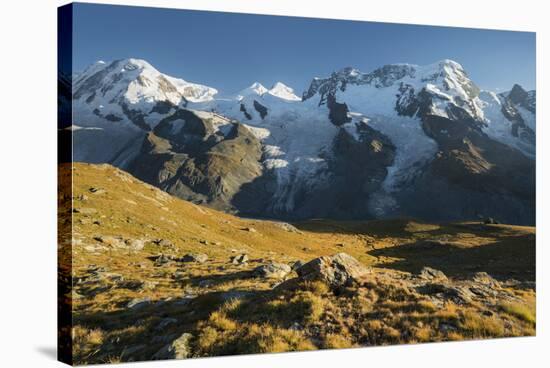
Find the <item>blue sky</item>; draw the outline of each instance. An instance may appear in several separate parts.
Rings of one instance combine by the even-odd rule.
[[[257,81],[268,87],[279,80],[295,89],[299,96],[314,76],[327,76],[333,71],[350,65],[366,73],[384,64],[395,63],[428,64],[443,59],[452,59],[462,64],[473,80],[482,88],[499,91],[508,90],[516,82],[528,89],[535,89],[535,33],[363,22],[194,11],[105,5],[77,4],[74,10],[74,69],[77,71],[98,60],[110,60],[132,57],[145,59],[163,73],[217,88],[224,94],[238,91]]]

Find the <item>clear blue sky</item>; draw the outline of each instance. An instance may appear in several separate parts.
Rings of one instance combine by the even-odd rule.
[[[384,64],[395,63],[428,64],[443,59],[452,59],[462,64],[473,80],[482,88],[500,91],[508,90],[516,82],[528,89],[535,89],[535,33],[408,25],[239,14],[104,5],[76,4],[74,11],[74,69],[78,71],[98,60],[110,60],[132,57],[145,59],[162,72],[177,77],[215,87],[225,94],[239,91],[257,80],[268,87],[278,80],[293,87],[299,96],[314,76],[327,76],[333,71],[350,65],[366,73]]]

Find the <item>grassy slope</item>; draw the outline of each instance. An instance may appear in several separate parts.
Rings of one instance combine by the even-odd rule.
[[[149,359],[159,349],[185,332],[193,332],[193,356],[338,347],[534,334],[534,291],[511,283],[502,286],[512,297],[505,300],[499,296],[462,305],[418,293],[408,278],[425,266],[440,269],[459,283],[478,271],[485,271],[501,280],[513,278],[522,281],[534,281],[535,228],[500,225],[486,226],[474,223],[446,224],[426,224],[412,220],[394,220],[363,222],[339,222],[316,220],[294,224],[298,231],[275,222],[243,219],[177,199],[108,165],[75,164],[74,168],[73,259],[73,276],[80,281],[74,289],[73,304],[76,326],[73,332],[76,358],[79,363]],[[306,261],[321,255],[328,255],[343,251],[352,255],[365,264],[375,266],[373,279],[338,296],[321,285],[305,285],[298,291],[271,292],[276,281],[250,278],[249,270],[271,260],[279,262]],[[203,264],[170,264],[158,267],[148,258],[160,254],[179,256],[189,252],[207,254],[210,260]],[[140,239],[145,241],[145,249],[138,251],[116,248],[95,239],[100,236],[113,236],[128,240]],[[248,254],[252,261],[241,266],[229,264],[229,257],[242,253]],[[148,298],[150,303],[136,310],[127,308],[128,302],[137,298]],[[158,239],[168,240],[173,246],[164,247],[152,242]],[[162,321],[174,318],[175,323],[159,328]],[[198,296],[189,303],[180,302],[186,296]],[[103,268],[100,279],[96,278],[98,266]],[[117,282],[122,277],[126,283]]]

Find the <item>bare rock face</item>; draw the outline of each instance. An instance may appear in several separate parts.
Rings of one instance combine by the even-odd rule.
[[[301,280],[312,281],[316,280],[325,282],[332,287],[337,287],[346,285],[361,278],[370,273],[370,270],[354,258],[346,253],[339,253],[332,256],[323,256],[312,260],[296,270]]]

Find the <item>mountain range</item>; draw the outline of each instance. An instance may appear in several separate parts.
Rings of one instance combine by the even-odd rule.
[[[508,93],[498,93],[481,90],[458,62],[443,60],[430,65],[391,64],[367,73],[348,67],[323,78],[313,78],[307,90],[299,97],[291,87],[279,82],[269,89],[257,82],[228,98],[219,98],[217,89],[163,74],[143,59],[124,59],[108,63],[97,62],[71,78],[62,78],[60,93],[60,106],[72,102],[72,120],[63,133],[73,135],[73,161],[112,164],[147,182],[183,199],[244,216],[289,219],[321,218],[358,219],[409,217],[443,221],[490,217],[506,223],[535,224],[536,92],[514,85]]]

